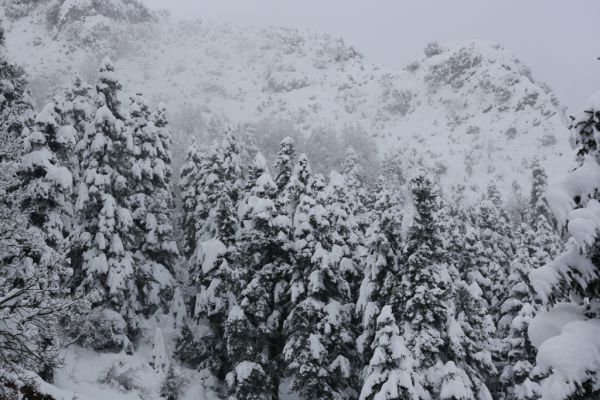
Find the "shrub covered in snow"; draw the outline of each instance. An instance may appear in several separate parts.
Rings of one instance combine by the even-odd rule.
[[[95,350],[104,351],[112,351],[119,352],[123,350],[129,352],[133,352],[133,347],[127,336],[127,325],[123,317],[118,313],[110,309],[97,309],[90,312],[83,321],[77,321],[71,324],[68,328],[68,333],[80,344]]]
[[[138,370],[134,367],[129,366],[126,362],[117,361],[112,364],[98,380],[99,383],[109,385],[121,391],[126,392],[143,389],[143,386],[138,377]]]

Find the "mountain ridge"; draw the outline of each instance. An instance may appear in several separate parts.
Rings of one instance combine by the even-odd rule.
[[[52,39],[41,39],[48,30],[38,22],[58,3],[41,3],[27,17],[14,19],[8,30],[9,53],[24,65],[32,79],[32,88],[36,97],[43,100],[54,88],[63,86],[76,71],[92,83],[100,57],[108,55],[113,58],[129,92],[143,92],[154,103],[165,101],[173,113],[189,104],[206,121],[219,114],[232,123],[255,123],[266,120],[284,120],[308,137],[324,130],[340,132],[349,126],[367,134],[376,143],[380,157],[393,157],[406,171],[416,164],[435,171],[444,187],[460,185],[482,188],[492,179],[507,193],[517,185],[526,191],[530,180],[527,171],[534,158],[539,158],[551,178],[563,173],[570,162],[568,130],[565,125],[564,109],[547,85],[537,81],[528,67],[499,45],[477,40],[427,46],[423,58],[398,71],[367,63],[362,55],[339,38],[284,28],[236,27],[199,20],[176,20],[165,13],[151,12],[152,19],[132,23],[126,18],[98,17],[92,6],[92,15],[64,25],[50,27]],[[183,151],[188,142],[184,132],[176,132]],[[140,3],[121,0],[110,0],[125,4]]]

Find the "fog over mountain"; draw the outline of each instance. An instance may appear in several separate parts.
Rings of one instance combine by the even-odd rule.
[[[0,66],[0,399],[116,400],[588,400],[600,397],[600,194],[600,94],[584,99],[600,86],[596,69],[596,3],[518,2],[375,2],[206,1],[71,0],[7,0],[1,3]]]
[[[466,0],[443,3],[431,1],[403,1],[383,0],[374,4],[358,0],[335,0],[325,3],[315,0],[299,2],[291,1],[261,0],[240,2],[233,0],[183,0],[167,3],[161,0],[144,0],[144,3],[156,8],[168,9],[179,18],[199,18],[250,26],[285,26],[331,34],[342,38],[365,54],[367,62],[383,65],[393,69],[399,69],[420,56],[424,44],[433,41],[446,42],[478,39],[502,44],[527,64],[538,78],[547,83],[554,89],[562,103],[575,111],[583,106],[588,95],[587,83],[600,84],[599,63],[600,46],[595,39],[594,20],[600,13],[600,4],[593,0],[579,1],[577,8],[559,0],[537,0],[524,2],[516,0],[488,3]],[[571,76],[565,76],[564,70],[577,71]]]

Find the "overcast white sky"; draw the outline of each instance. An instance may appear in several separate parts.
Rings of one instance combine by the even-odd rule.
[[[400,68],[419,57],[425,44],[433,40],[444,42],[455,40],[482,39],[500,43],[530,66],[537,77],[547,82],[556,92],[563,103],[571,108],[580,108],[592,93],[600,89],[600,26],[600,0],[294,0],[141,0],[154,8],[168,8],[176,17],[205,19],[230,22],[238,25],[281,26],[310,29],[339,36],[363,54],[369,62]]]

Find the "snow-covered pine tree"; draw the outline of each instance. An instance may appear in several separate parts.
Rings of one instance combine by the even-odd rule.
[[[535,372],[547,376],[541,383],[541,397],[545,399],[568,400],[579,400],[597,398],[600,394],[600,338],[600,315],[599,298],[600,288],[599,237],[600,205],[598,197],[600,169],[600,153],[598,143],[600,131],[600,93],[596,93],[589,101],[584,111],[574,117],[572,129],[578,146],[577,159],[581,165],[568,174],[563,182],[552,188],[552,208],[560,226],[565,226],[570,237],[565,251],[548,264],[531,272],[530,277],[532,285],[549,310],[538,314],[531,322],[528,330],[529,338],[538,350]],[[547,326],[553,326],[553,334],[548,334]]]
[[[392,282],[390,302],[398,316],[409,349],[413,355],[415,362],[413,379],[417,382],[434,397],[453,399],[472,399],[476,383],[468,376],[467,372],[453,362],[451,349],[454,338],[449,329],[453,320],[452,316],[454,287],[450,271],[454,267],[448,264],[449,258],[444,246],[444,241],[439,229],[437,195],[430,179],[423,175],[419,175],[410,182],[416,214],[407,236],[401,263],[401,267]],[[458,392],[463,397],[455,397]]]
[[[477,225],[467,220],[466,216],[458,219],[463,226],[461,228],[461,236],[463,240],[463,245],[459,250],[457,267],[460,278],[470,285],[476,285],[481,289],[482,293],[491,293],[492,289],[492,281],[486,272],[488,270],[482,270],[481,266],[487,266],[491,261],[482,240],[481,231]],[[482,296],[486,301],[486,307],[489,311],[490,306],[486,295]],[[466,212],[476,214],[471,208]]]
[[[54,103],[50,103],[35,117],[35,122],[31,130],[27,129],[23,133],[25,153],[21,162],[19,172],[21,183],[26,188],[22,200],[21,206],[27,215],[30,224],[43,232],[48,246],[56,252],[64,252],[65,240],[69,234],[70,228],[67,223],[72,215],[71,193],[73,182],[73,176],[68,166],[74,152],[76,136],[73,126],[60,126],[62,119],[57,110]]]
[[[332,240],[331,257],[330,261],[336,270],[340,272],[348,284],[352,299],[355,303],[355,298],[362,279],[362,271],[358,268],[363,262],[365,250],[363,245],[364,239],[358,223],[358,210],[357,205],[351,203],[351,196],[343,176],[333,170],[330,174],[328,184],[320,194],[323,203],[329,216],[331,227]]]
[[[446,338],[445,328],[447,324],[450,289],[450,277],[443,251],[442,239],[439,234],[435,218],[437,207],[437,200],[431,180],[421,174],[410,182],[416,214],[406,240],[399,278],[395,282],[399,285],[392,290],[391,303],[403,324],[408,325],[405,329],[412,333],[406,337],[415,358],[417,370],[422,371],[436,364],[440,357],[441,349]],[[431,381],[428,386],[435,385]]]
[[[506,256],[508,260],[511,260],[514,252],[514,245],[513,238],[514,240],[512,221],[506,209],[506,205],[502,198],[499,190],[494,182],[490,182],[487,187],[486,198],[489,199],[495,208],[496,217],[500,223],[497,228],[497,230],[504,239],[498,243],[498,246]]]
[[[156,142],[157,154],[157,158],[156,165],[161,167],[154,167],[158,171],[162,170],[162,173],[155,172],[161,178],[158,193],[155,193],[154,200],[156,204],[156,210],[154,210],[159,228],[156,232],[158,246],[154,246],[151,250],[156,258],[160,258],[163,263],[173,272],[173,265],[179,253],[176,243],[173,239],[173,227],[172,223],[175,206],[173,191],[171,183],[173,175],[173,171],[171,167],[172,159],[171,153],[172,135],[166,116],[166,105],[161,102],[152,116],[154,126],[157,130],[158,141]],[[158,252],[164,253],[159,257]]]
[[[216,231],[215,220],[215,215],[217,207],[221,194],[227,192],[222,165],[222,158],[221,149],[216,141],[207,149],[202,154],[200,160],[198,175],[196,186],[197,195],[195,208],[193,212],[195,224],[195,243],[208,240],[214,237]],[[236,203],[233,203],[234,208]]]
[[[291,219],[293,217],[294,207],[292,203],[291,192],[288,187],[294,173],[296,158],[296,152],[294,142],[291,137],[286,137],[281,141],[275,162],[275,169],[277,173],[275,180],[278,189],[276,201],[276,206],[280,213],[286,215]]]
[[[343,162],[342,169],[342,173],[346,178],[348,186],[348,190],[357,193],[362,186],[362,182],[365,180],[364,176],[358,155],[357,154],[353,147],[348,147],[346,151],[345,158]]]
[[[72,199],[73,175],[69,169],[75,146],[75,129],[71,126],[59,126],[61,119],[54,103],[50,103],[37,115],[32,130],[25,129],[23,134],[24,154],[19,167],[18,174],[22,190],[20,198],[20,207],[27,219],[28,229],[37,231],[44,241],[36,250],[41,257],[35,259],[35,267],[40,278],[39,289],[42,293],[56,297],[55,301],[64,301],[64,283],[70,276],[70,269],[64,256],[67,250],[68,240],[71,230],[71,221],[73,208]],[[56,318],[40,335],[45,334],[44,341],[51,347],[58,348],[57,326]],[[51,380],[51,369],[44,373]]]
[[[33,114],[33,107],[27,92],[27,81],[25,75],[25,71],[19,66],[9,61],[5,54],[4,45],[4,30],[0,26],[0,71],[0,79],[4,82],[0,87],[0,162],[6,162],[12,160],[19,159],[22,153],[22,144],[20,139],[23,129],[30,125]]]
[[[231,129],[227,129],[221,143],[221,151],[222,157],[221,166],[223,175],[222,179],[225,185],[225,190],[234,204],[238,204],[241,197],[241,191],[244,186],[244,178],[242,168],[242,161],[239,147],[237,143],[237,139],[234,135]]]
[[[234,130],[234,136],[238,145],[240,158],[240,165],[251,165],[258,151],[258,147],[256,135],[256,129],[255,125],[248,123],[245,124],[237,125]]]
[[[92,86],[84,82],[81,77],[76,75],[73,80],[72,84],[66,89],[62,97],[63,103],[63,114],[67,122],[74,127],[78,134],[78,140],[84,136],[86,126],[94,115],[93,102],[94,90]]]
[[[538,159],[535,159],[531,167],[532,171],[532,187],[530,200],[531,212],[529,220],[532,226],[536,225],[538,217],[542,216],[554,227],[556,227],[556,219],[550,209],[546,195],[547,188],[548,184],[547,179],[547,175],[544,169],[541,165]]]
[[[170,167],[165,170],[168,179],[172,179],[173,172],[171,167],[172,161],[171,149],[173,142],[173,137],[167,116],[167,108],[165,102],[160,102],[157,106],[156,110],[153,114],[152,117],[154,125],[158,130],[158,137],[160,141],[160,146],[157,145],[157,157],[166,165]]]
[[[482,291],[476,283],[467,284],[464,280],[454,281],[452,297],[453,314],[448,326],[450,359],[467,376],[472,385],[469,389],[478,394],[476,398],[485,399],[491,399],[491,392],[497,380],[497,370],[492,359],[496,347],[495,332],[495,327],[491,317],[488,313],[487,304],[482,297]]]
[[[3,83],[0,87],[0,280],[0,344],[0,397],[4,396],[6,387],[11,381],[23,376],[23,369],[36,372],[45,380],[52,381],[54,371],[60,362],[56,340],[59,314],[65,307],[60,291],[52,277],[54,272],[64,268],[64,259],[55,251],[51,251],[47,241],[52,242],[53,235],[45,235],[41,229],[48,221],[44,218],[33,218],[29,207],[23,212],[22,205],[35,201],[32,208],[40,211],[44,201],[44,193],[33,197],[29,186],[19,180],[23,178],[35,187],[43,186],[36,175],[28,173],[33,170],[18,165],[24,152],[23,144],[20,135],[24,127],[30,125],[32,106],[25,91],[26,83],[22,70],[8,61],[1,48],[0,59],[0,77]],[[48,172],[54,165],[44,163],[39,167],[42,174]],[[63,187],[53,179],[47,179],[50,189]],[[48,203],[49,208],[55,212],[61,208]],[[28,147],[28,154],[41,143]],[[25,175],[17,176],[18,170]],[[33,163],[37,157],[30,156]]]
[[[532,167],[533,183],[530,203],[531,209],[528,222],[535,232],[534,244],[536,248],[536,257],[538,261],[537,267],[547,263],[557,256],[561,248],[561,239],[558,230],[557,221],[549,206],[546,194],[548,184],[546,173],[542,167],[536,159]]]
[[[252,177],[253,185],[238,206],[238,217],[242,226],[239,243],[240,251],[240,263],[245,266],[248,284],[241,294],[241,305],[254,331],[253,337],[257,342],[259,352],[264,354],[265,359],[261,367],[270,377],[273,387],[264,389],[271,390],[276,397],[279,379],[277,367],[275,363],[283,348],[282,325],[286,313],[289,272],[291,260],[290,239],[291,222],[286,215],[280,215],[275,205],[275,199],[277,195],[277,187],[268,170],[267,163],[262,154],[258,153],[255,158]],[[257,353],[253,359],[259,358]]]
[[[513,255],[511,229],[505,213],[501,208],[502,204],[494,184],[490,184],[488,188],[488,194],[483,197],[475,208],[475,212],[477,216],[477,226],[479,233],[479,239],[483,247],[483,257],[486,263],[479,268],[485,280],[489,280],[490,290],[484,290],[484,297],[488,304],[490,312],[496,323],[499,317],[499,308],[503,301],[506,293],[504,289],[507,283],[509,265]]]
[[[414,362],[397,325],[390,305],[385,305],[377,318],[377,331],[372,346],[372,356],[366,369],[366,377],[358,400],[390,399],[405,400],[415,400],[423,398],[424,391],[414,379],[415,375],[413,369]]]
[[[365,187],[365,178],[360,160],[354,148],[347,147],[345,158],[342,164],[342,173],[346,181],[346,189],[349,195],[348,201],[351,203],[356,215],[356,221],[361,233],[364,233],[371,222],[367,210],[367,205],[369,202],[369,195]]]
[[[72,151],[68,160],[65,160],[64,165],[71,171],[73,179],[73,188],[79,187],[81,174],[80,170],[82,162],[83,140],[86,127],[90,122],[94,114],[93,88],[89,85],[83,82],[79,76],[76,75],[71,85],[60,95],[55,96],[51,102],[58,118],[57,121],[61,126],[70,126],[74,129],[75,141],[74,151]],[[72,190],[71,203],[75,204],[77,199],[77,190]],[[73,209],[72,214],[76,215]]]
[[[475,227],[469,217],[471,211],[442,202],[436,215],[440,232],[449,266],[448,270],[452,279],[451,306],[451,314],[448,327],[450,343],[448,347],[450,354],[449,359],[464,372],[473,386],[469,389],[480,398],[488,398],[497,380],[497,372],[492,357],[497,347],[496,330],[486,302],[483,297],[483,288],[489,288],[488,282],[479,271],[481,265],[485,265],[485,259],[482,255],[482,246]]]
[[[238,146],[232,133],[229,129],[224,135],[220,143],[214,142],[207,151],[202,154],[200,160],[197,185],[198,189],[197,203],[195,209],[196,241],[208,241],[216,235],[215,217],[218,203],[222,194],[226,193],[235,208],[240,200],[241,191],[244,187],[244,177],[241,168],[241,159]]]
[[[273,398],[273,391],[270,378],[263,366],[266,362],[263,352],[264,343],[259,332],[247,318],[242,308],[234,305],[230,310],[225,326],[225,334],[228,360],[232,369],[225,377],[228,385],[229,399],[269,400]]]
[[[97,108],[93,119],[86,128],[85,135],[80,146],[82,150],[82,174],[77,202],[79,229],[78,246],[73,250],[74,274],[72,283],[77,292],[87,296],[96,310],[87,318],[110,321],[110,325],[122,327],[125,323],[128,336],[133,339],[138,329],[138,322],[135,310],[139,301],[137,288],[133,279],[134,271],[133,249],[134,245],[133,229],[134,225],[129,202],[131,191],[128,184],[133,163],[131,150],[133,138],[125,126],[119,95],[121,87],[111,62],[107,58],[102,62],[96,87],[97,93]],[[86,324],[75,324],[73,333],[83,342],[96,332],[80,332]],[[107,337],[106,341],[90,339],[87,343],[96,347],[114,346],[115,342]],[[122,345],[129,346],[129,341],[119,329],[119,337]]]
[[[354,339],[350,325],[353,306],[350,302],[349,286],[332,261],[331,251],[333,244],[333,238],[329,216],[326,209],[320,200],[319,192],[324,189],[324,183],[318,175],[312,178],[306,173],[310,171],[306,157],[301,155],[293,177],[290,183],[302,191],[295,191],[300,197],[293,219],[295,257],[292,274],[291,295],[292,308],[284,324],[284,331],[286,342],[283,352],[283,357],[286,369],[291,379],[289,390],[298,393],[301,399],[337,399],[352,398],[356,382],[351,381],[354,374],[352,366]],[[309,186],[295,183],[309,182]]]
[[[238,261],[239,257],[237,245],[238,223],[235,213],[235,207],[226,192],[221,192],[214,215],[215,235],[212,239],[198,242],[196,249],[189,261],[191,286],[196,291],[195,302],[192,308],[192,316],[196,324],[207,324],[211,330],[200,338],[195,338],[186,333],[183,342],[179,345],[181,352],[189,353],[195,345],[200,351],[207,351],[200,359],[202,366],[210,368],[219,379],[225,379],[226,374],[230,371],[230,364],[228,360],[224,328],[231,308],[237,305],[241,289],[245,285]]]
[[[401,252],[401,231],[403,218],[392,191],[388,188],[384,178],[380,177],[377,182],[375,195],[376,201],[371,212],[372,224],[367,232],[367,255],[364,261],[363,278],[360,288],[356,308],[356,313],[361,322],[361,333],[357,340],[357,347],[365,365],[371,359],[372,345],[377,328],[377,317],[388,299],[384,289],[386,285],[386,280],[391,278],[398,267],[398,257]]]
[[[133,160],[128,185],[131,193],[129,199],[134,224],[133,229],[135,240],[133,244],[135,263],[135,278],[139,293],[140,309],[145,315],[150,315],[159,308],[166,309],[173,292],[174,281],[172,275],[178,254],[177,247],[172,237],[173,230],[170,218],[173,202],[170,185],[171,174],[169,149],[170,139],[164,116],[160,117],[164,125],[160,130],[154,123],[155,117],[151,115],[148,105],[141,95],[137,95],[131,99],[126,124],[132,138],[131,149]]]
[[[201,157],[200,152],[195,141],[193,141],[187,151],[185,161],[181,169],[180,174],[179,186],[182,211],[181,210],[180,228],[182,232],[182,236],[181,240],[182,246],[182,253],[187,259],[191,256],[195,249],[197,243],[196,236],[196,229],[197,225],[196,216],[196,210],[201,188],[199,185],[200,175]]]
[[[312,171],[306,154],[300,154],[287,184],[283,189],[279,188],[279,192],[277,201],[277,205],[281,212],[286,212],[292,221],[302,195],[309,192],[312,181]]]
[[[290,181],[293,173],[296,156],[296,152],[294,142],[291,137],[285,137],[281,142],[274,166],[277,171],[277,175],[275,181],[280,192],[283,191]]]
[[[171,361],[168,368],[167,373],[163,380],[161,384],[160,391],[160,396],[166,400],[178,400],[184,389],[186,382],[185,380],[176,369],[173,361]]]
[[[500,394],[505,394],[508,399],[522,400],[535,400],[541,398],[540,388],[532,373],[537,351],[528,338],[527,333],[530,322],[539,310],[534,291],[530,284],[529,275],[533,269],[542,266],[538,262],[533,239],[536,233],[526,224],[522,224],[520,230],[520,241],[517,247],[516,258],[511,264],[508,282],[508,295],[500,310],[502,315],[498,324],[498,335],[501,339],[499,357],[499,363],[502,368],[500,379],[502,389]]]

